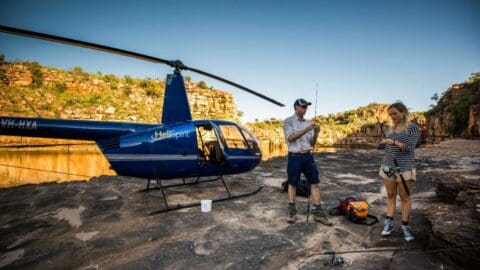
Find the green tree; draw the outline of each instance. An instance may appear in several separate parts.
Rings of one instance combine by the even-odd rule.
[[[470,78],[469,76],[468,82],[473,83],[471,82],[480,81],[480,72],[474,72],[476,73],[471,73]]]
[[[5,56],[2,52],[0,55],[0,62],[4,62],[5,58]]]
[[[189,76],[184,76],[184,81],[187,82],[191,82],[192,78]]]
[[[118,78],[113,74],[108,74],[103,77],[105,78],[103,78],[105,82],[110,83],[118,83]]]
[[[55,82],[54,90],[58,93],[64,93],[66,91],[67,87],[65,83],[66,82],[57,82],[59,81]]]
[[[355,122],[358,118],[358,116],[354,114],[352,114],[348,116],[347,120],[350,124],[351,123]]]
[[[29,68],[31,72],[32,76],[32,81],[31,86],[35,88],[38,88],[42,86],[43,82],[43,75],[41,71],[41,66],[38,62],[34,62],[29,64]]]
[[[452,104],[448,105],[448,109],[452,114],[454,120],[452,125],[449,130],[451,132],[455,135],[463,135],[468,127],[469,115],[469,110],[472,105],[480,104],[480,79],[466,85],[466,90],[462,92],[458,98],[454,100]]]
[[[128,96],[133,92],[131,86],[129,85],[127,85],[123,87],[122,90],[124,95],[127,96]]]
[[[133,80],[130,76],[126,75],[124,77],[125,83],[131,85],[133,84]]]
[[[82,76],[84,75],[84,71],[83,70],[80,66],[77,66],[73,68],[71,73],[74,75],[78,76]]]
[[[147,96],[159,97],[160,95],[157,84],[152,80],[148,78],[140,81],[139,86],[144,89]]]
[[[208,87],[205,81],[201,80],[203,81],[201,81],[196,85],[200,88],[203,89],[207,89]]]

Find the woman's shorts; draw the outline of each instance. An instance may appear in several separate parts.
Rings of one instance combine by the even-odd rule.
[[[380,166],[379,175],[386,180],[401,182],[401,178],[399,174],[397,173],[395,173],[395,175],[390,177],[385,174],[382,168],[382,166]],[[416,179],[416,170],[417,169],[413,168],[412,169],[402,172],[401,173],[404,179],[407,180],[411,180],[415,181]]]

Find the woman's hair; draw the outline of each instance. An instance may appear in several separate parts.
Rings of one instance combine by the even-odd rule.
[[[400,101],[398,101],[392,104],[388,107],[388,111],[392,108],[394,108],[405,115],[403,115],[402,123],[407,129],[410,124],[409,117],[409,113],[408,108]]]

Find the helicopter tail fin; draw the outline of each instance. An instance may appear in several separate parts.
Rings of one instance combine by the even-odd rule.
[[[86,120],[73,120],[53,119],[35,118],[13,117],[0,117],[0,135],[7,135],[33,137],[54,138],[68,139],[89,140],[95,141],[111,137],[120,136],[143,129],[151,128],[158,125],[148,124],[143,124],[119,122],[92,121]]]
[[[175,72],[174,74],[167,74],[166,86],[163,109],[162,118],[162,124],[171,124],[188,121],[192,120],[192,118],[187,96],[183,78],[179,72]]]

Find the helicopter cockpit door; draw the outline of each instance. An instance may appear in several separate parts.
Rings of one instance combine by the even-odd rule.
[[[217,127],[212,123],[207,123],[196,126],[197,143],[199,153],[199,157],[201,161],[212,164],[219,165],[224,162],[224,154],[222,145]]]

